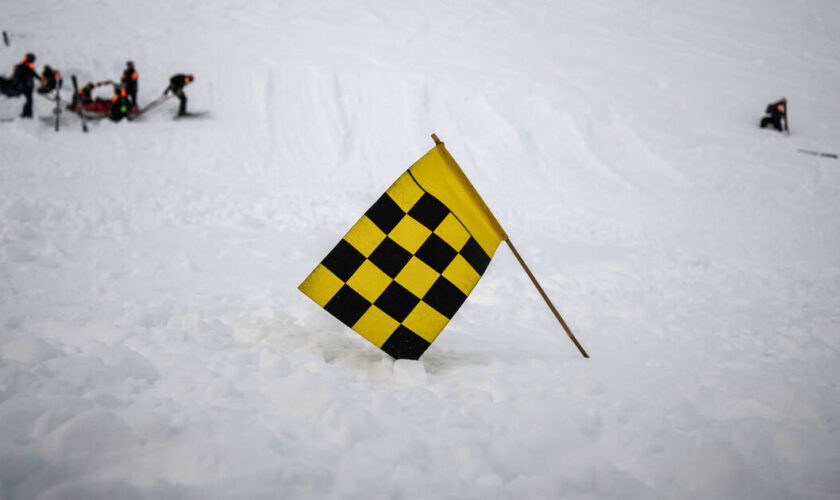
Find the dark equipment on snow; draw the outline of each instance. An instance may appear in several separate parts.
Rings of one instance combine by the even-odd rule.
[[[838,159],[838,155],[833,153],[828,153],[810,150],[803,149],[799,149],[796,151],[803,153],[813,155],[813,156],[817,156],[829,158]]]
[[[190,119],[204,118],[209,115],[209,111],[200,111],[196,112],[187,112],[183,114],[178,114],[172,118],[175,120]]]
[[[787,99],[783,97],[779,100],[768,104],[765,111],[766,115],[762,119],[759,127],[764,128],[772,125],[777,131],[786,133],[789,136],[789,130],[787,114]]]
[[[4,45],[9,48],[13,39],[18,38],[31,38],[36,37],[36,35],[21,33],[14,33],[3,30],[2,33]]]
[[[71,105],[71,109],[76,112],[79,116],[81,120],[83,132],[87,133],[88,129],[85,116],[81,113],[81,101],[80,103],[82,93],[78,87],[77,79],[75,73],[71,77],[74,92],[73,97],[73,101]]]
[[[61,111],[61,88],[63,84],[63,80],[59,76],[57,81],[56,94],[56,104],[54,110],[54,115],[55,120],[54,127],[56,132],[59,132],[59,127]]]

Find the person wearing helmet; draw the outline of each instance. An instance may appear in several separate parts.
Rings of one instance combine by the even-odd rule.
[[[126,88],[122,85],[114,85],[114,95],[112,98],[110,107],[108,111],[108,117],[113,121],[117,122],[129,115],[131,108]]]
[[[782,132],[783,131],[788,132],[787,107],[787,101],[785,97],[782,98],[767,105],[765,112],[767,115],[763,117],[760,123],[760,127],[764,128],[771,125],[778,131]]]
[[[53,69],[49,65],[45,65],[40,78],[41,84],[37,91],[40,94],[47,94],[61,86],[62,77],[58,71]]]
[[[79,105],[90,104],[93,100],[93,91],[96,86],[93,82],[87,82],[85,86],[78,90],[76,96],[74,96]]]
[[[131,107],[137,107],[138,105],[137,101],[138,83],[138,73],[135,68],[133,61],[130,60],[126,62],[126,67],[122,75],[121,80],[122,85],[125,87],[129,101]]]
[[[180,102],[179,111],[177,116],[184,116],[188,114],[186,109],[187,105],[187,98],[183,90],[185,86],[194,81],[195,77],[191,74],[179,74],[181,73],[173,75],[170,79],[170,84],[164,92],[164,96],[171,92],[179,98]]]
[[[29,52],[14,68],[12,78],[0,80],[0,91],[8,97],[16,97],[23,94],[26,98],[21,115],[22,118],[32,118],[32,93],[34,86],[34,80],[41,80],[34,67],[35,55]]]

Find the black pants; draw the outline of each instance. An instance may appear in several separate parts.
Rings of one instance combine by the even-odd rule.
[[[32,87],[27,87],[24,94],[26,99],[22,112],[21,117],[28,118],[32,118]]]
[[[127,96],[129,99],[130,105],[134,107],[138,107],[139,106],[137,102],[137,85],[135,85],[127,88]]]
[[[179,99],[180,103],[178,115],[183,115],[187,113],[186,109],[187,107],[187,98],[183,90],[178,89],[175,94]]]
[[[781,120],[781,115],[775,115],[766,116],[762,119],[760,123],[760,127],[763,128],[772,125],[776,130],[781,132],[783,130]]]

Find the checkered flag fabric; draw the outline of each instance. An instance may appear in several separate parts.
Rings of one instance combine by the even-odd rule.
[[[449,174],[453,164],[457,174],[463,175],[441,144],[401,176],[372,206],[328,254],[300,286],[301,291],[342,322],[394,358],[419,359],[464,302],[488,266],[503,233],[489,237],[487,228],[476,226],[475,215],[465,212],[465,221],[450,207],[466,203],[470,206],[475,203],[473,198],[454,200],[452,189],[439,191],[443,200],[431,193]],[[429,173],[434,176],[428,186],[423,180]],[[462,198],[461,183],[454,193]],[[473,235],[470,224],[480,231]],[[447,157],[452,165],[444,162]]]

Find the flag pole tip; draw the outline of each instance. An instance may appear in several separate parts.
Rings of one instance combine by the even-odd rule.
[[[435,145],[439,145],[442,144],[442,143],[435,133],[432,133],[431,136],[435,143]]]

